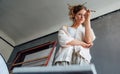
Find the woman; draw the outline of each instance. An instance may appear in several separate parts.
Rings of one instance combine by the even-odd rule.
[[[70,18],[73,22],[72,26],[64,26],[59,30],[58,37],[59,42],[60,46],[60,48],[56,56],[55,63],[57,65],[63,65],[78,64],[82,65],[85,64],[89,64],[91,59],[90,51],[90,47],[94,46],[93,45],[93,41],[95,40],[95,36],[93,31],[91,27],[90,19],[91,15],[91,11],[87,9],[84,5],[78,5],[76,6],[71,6],[69,7],[70,11],[69,14]]]

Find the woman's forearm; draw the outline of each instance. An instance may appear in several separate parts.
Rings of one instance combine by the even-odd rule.
[[[68,41],[67,45],[76,46],[81,46],[85,48],[87,48],[91,47],[91,44],[88,44],[82,41],[77,40],[73,40],[69,42]]]
[[[92,41],[91,29],[91,25],[90,20],[87,20],[87,22],[85,22],[85,36],[84,41],[87,43],[91,43]]]

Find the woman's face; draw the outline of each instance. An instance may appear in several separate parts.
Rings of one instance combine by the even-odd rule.
[[[82,24],[85,20],[85,15],[86,11],[87,10],[83,9],[78,12],[77,13],[75,16],[75,21],[81,23]]]

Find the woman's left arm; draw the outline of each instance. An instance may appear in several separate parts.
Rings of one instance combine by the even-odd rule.
[[[85,34],[84,41],[89,44],[93,44],[93,40],[95,39],[95,36],[91,27],[91,23],[90,20],[91,14],[90,10],[87,10],[86,14],[85,15],[85,23],[84,21],[85,29]]]

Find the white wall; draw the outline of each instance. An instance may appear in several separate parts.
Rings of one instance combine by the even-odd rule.
[[[13,51],[13,47],[8,44],[3,40],[0,38],[0,53],[2,54],[6,61],[8,61],[8,60],[10,56],[12,51]],[[15,44],[13,40],[4,33],[5,32],[0,31],[0,37],[1,37],[14,46]]]

